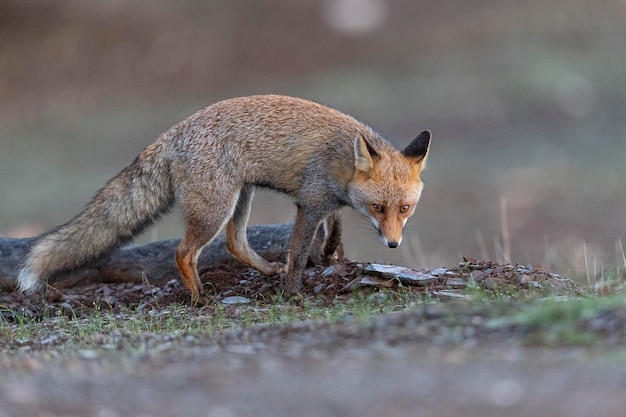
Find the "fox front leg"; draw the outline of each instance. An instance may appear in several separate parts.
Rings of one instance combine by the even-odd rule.
[[[302,275],[305,268],[311,246],[322,217],[315,213],[308,212],[298,205],[297,213],[292,236],[289,257],[285,291],[288,296],[299,294],[302,289]]]

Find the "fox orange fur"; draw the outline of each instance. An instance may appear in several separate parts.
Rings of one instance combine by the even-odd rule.
[[[29,251],[18,277],[19,286],[24,291],[34,291],[42,283],[93,262],[128,242],[176,203],[181,205],[186,222],[186,230],[176,254],[176,262],[194,303],[205,293],[197,270],[197,259],[202,249],[225,225],[227,248],[237,259],[267,275],[279,274],[284,270],[281,264],[268,262],[249,247],[246,238],[246,228],[255,187],[265,187],[287,194],[295,201],[297,212],[291,243],[286,278],[286,292],[293,295],[301,290],[301,277],[313,241],[320,225],[324,225],[328,238],[323,253],[330,256],[337,248],[340,240],[339,210],[346,205],[370,219],[383,242],[393,249],[401,243],[404,224],[413,213],[423,188],[420,174],[425,165],[431,138],[430,132],[424,131],[401,152],[366,125],[338,111],[307,100],[274,95],[232,98],[211,105],[172,127],[141,153],[134,162],[106,184],[81,213],[65,224],[41,236]]]

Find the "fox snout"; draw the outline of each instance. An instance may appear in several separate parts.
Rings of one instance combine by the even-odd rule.
[[[412,213],[410,205],[402,205],[399,210],[395,210],[391,207],[385,207],[374,203],[370,208],[370,218],[383,243],[390,248],[398,248],[402,240],[402,232],[408,218]]]
[[[391,230],[385,230],[380,227],[377,223],[376,219],[372,218],[374,225],[375,226],[380,238],[384,244],[390,248],[398,248],[402,240],[402,229],[399,230],[399,233],[391,233],[390,234]]]
[[[378,232],[381,239],[383,243],[384,244],[390,248],[395,248],[399,247],[400,244],[402,240],[401,230],[400,232],[400,236],[395,237],[391,238],[385,235],[383,231],[379,229],[378,228]]]

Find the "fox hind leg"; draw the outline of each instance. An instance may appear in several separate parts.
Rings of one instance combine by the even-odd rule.
[[[281,273],[284,268],[281,264],[269,262],[250,248],[247,240],[246,231],[254,190],[253,186],[247,185],[242,188],[236,207],[233,214],[226,227],[226,243],[228,251],[235,257],[242,262],[256,269],[265,275],[272,275]]]
[[[320,265],[324,264],[323,258],[323,254],[326,237],[327,234],[325,228],[325,224],[319,224],[317,231],[309,252],[308,263],[312,266]]]
[[[331,265],[337,263],[337,261],[344,258],[343,244],[341,240],[342,229],[341,228],[341,217],[340,210],[337,210],[324,219],[324,221],[319,225],[309,253],[309,263],[313,265]]]
[[[344,258],[344,250],[342,240],[341,212],[338,210],[329,215],[324,221],[325,237],[322,256],[322,263],[327,265],[329,264],[336,263],[336,260],[340,260]]]
[[[200,301],[200,297],[205,295],[199,275],[197,271],[197,259],[201,250],[195,250],[194,246],[188,243],[183,241],[176,252],[176,262],[182,277],[183,281],[191,293],[192,304],[194,305]]]
[[[184,283],[191,292],[192,304],[200,302],[200,297],[205,295],[204,289],[198,273],[197,264],[198,258],[203,248],[216,236],[232,214],[238,197],[238,192],[234,197],[226,198],[219,196],[212,200],[226,203],[220,206],[210,205],[206,202],[200,202],[190,199],[188,204],[184,204],[183,208],[186,214],[186,232],[176,252],[176,262]]]

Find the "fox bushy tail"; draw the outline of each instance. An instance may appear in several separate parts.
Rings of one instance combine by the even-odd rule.
[[[38,238],[27,255],[18,276],[18,285],[23,292],[32,292],[38,289],[42,283],[58,278],[61,274],[73,271],[105,256],[129,241],[171,208],[175,200],[169,167],[165,152],[166,142],[159,140],[142,152],[133,163],[108,182],[96,195],[83,211],[67,223],[56,228]]]

